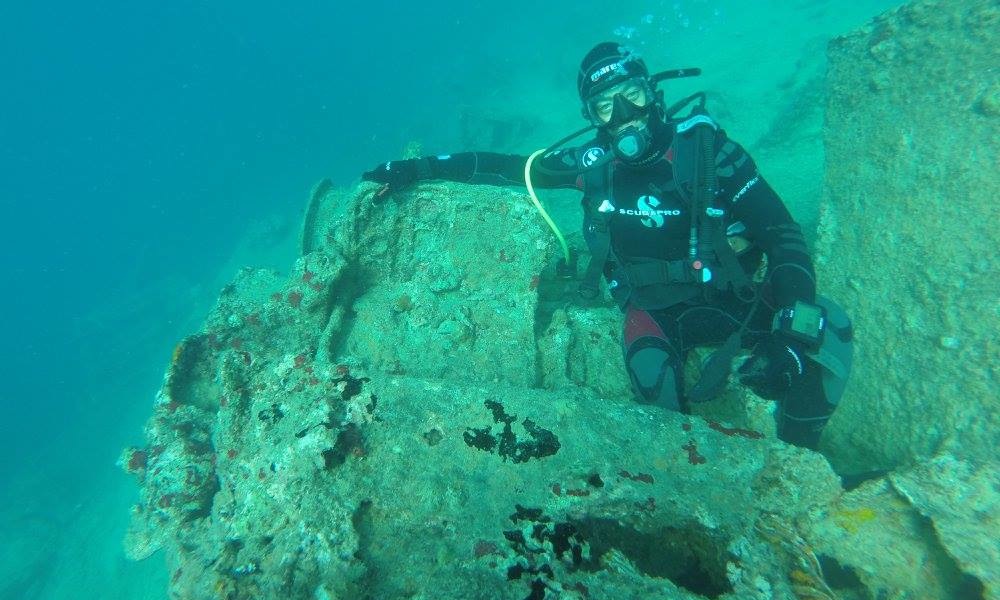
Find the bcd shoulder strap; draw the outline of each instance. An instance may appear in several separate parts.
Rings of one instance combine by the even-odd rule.
[[[612,163],[583,173],[584,199],[584,235],[591,257],[579,288],[579,292],[585,299],[593,299],[599,294],[601,277],[606,263],[611,254],[611,245],[609,224],[614,208],[610,201],[610,195],[612,171]]]
[[[678,188],[690,205],[692,217],[689,246],[689,258],[694,269],[699,272],[701,282],[721,291],[725,291],[731,286],[733,292],[744,301],[753,301],[755,294],[753,286],[727,239],[726,230],[725,210],[717,205],[719,187],[715,153],[715,143],[719,125],[700,108],[696,108],[688,118],[676,124],[674,137],[672,141],[673,173]],[[712,272],[714,267],[719,273]]]

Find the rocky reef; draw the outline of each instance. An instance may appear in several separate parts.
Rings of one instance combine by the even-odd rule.
[[[821,211],[817,265],[821,287],[848,307],[855,319],[856,363],[846,394],[824,436],[824,451],[840,471],[897,470],[882,485],[894,502],[905,502],[926,517],[949,555],[986,584],[986,597],[1000,597],[1000,547],[996,542],[1000,480],[996,447],[1000,444],[1000,347],[997,343],[1000,315],[996,282],[1000,279],[996,199],[1000,194],[1000,5],[994,0],[920,0],[886,14],[859,31],[831,43],[826,133],[827,191]]]
[[[1000,350],[996,335],[1000,322],[997,287],[1000,269],[996,198],[1000,195],[1000,6],[994,0],[950,1],[917,1],[876,19],[868,27],[830,44],[830,89],[826,129],[828,194],[823,204],[817,265],[822,287],[853,311],[856,331],[856,367],[848,391],[826,434],[826,450],[837,465],[847,470],[889,469],[925,461],[946,452],[971,461],[995,460],[1000,436],[1000,406],[997,402],[1000,377]]]
[[[630,598],[657,595],[681,598],[828,598],[839,588],[865,598],[886,590],[956,590],[964,575],[921,514],[934,510],[934,491],[918,473],[846,493],[823,456],[786,445],[747,427],[751,417],[719,422],[722,407],[748,393],[734,387],[709,418],[680,415],[633,403],[623,390],[614,309],[562,304],[547,266],[551,240],[522,194],[505,189],[448,185],[424,185],[376,206],[369,186],[343,191],[322,184],[313,194],[301,257],[288,277],[247,268],[224,291],[202,330],[178,344],[146,430],[147,446],[123,451],[122,466],[137,477],[142,494],[125,547],[136,560],[162,550],[171,573],[171,594],[178,598]],[[969,485],[982,487],[986,474],[966,473]],[[903,501],[891,486],[905,486],[912,501]],[[911,564],[924,564],[922,578],[913,579]],[[894,552],[883,552],[890,531]]]

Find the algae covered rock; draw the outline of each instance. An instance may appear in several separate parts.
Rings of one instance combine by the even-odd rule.
[[[125,547],[138,560],[162,550],[171,573],[171,593],[184,598],[452,598],[631,597],[656,594],[682,598],[751,597],[791,588],[785,566],[754,524],[762,513],[787,522],[836,498],[839,483],[821,456],[723,426],[606,396],[597,380],[608,377],[617,355],[582,365],[563,364],[561,381],[538,359],[541,338],[582,358],[588,341],[597,347],[614,348],[612,314],[569,307],[539,317],[537,291],[547,258],[548,238],[519,195],[504,189],[425,186],[385,205],[372,205],[370,186],[346,193],[323,187],[314,201],[314,215],[309,247],[288,276],[246,268],[222,293],[203,329],[179,343],[146,428],[147,445],[126,450],[121,464],[139,479],[141,492]],[[441,332],[450,320],[459,328]]]
[[[602,306],[598,307],[565,306],[554,310],[547,325],[538,342],[544,387],[555,388],[571,385],[589,386],[602,397],[620,401],[630,401],[632,394],[622,355],[621,328],[621,312],[615,307]]]
[[[906,472],[895,474],[890,478],[893,488],[933,524],[937,537],[947,552],[961,569],[975,577],[984,587],[984,593],[986,598],[1000,598],[1000,543],[995,535],[1000,529],[1000,463],[994,460],[977,464],[957,459],[949,455],[942,455],[925,464]]]
[[[534,330],[540,275],[550,256],[552,238],[525,197],[506,188],[482,187],[475,195],[463,194],[460,187],[441,184],[422,186],[403,201],[383,203],[357,234],[354,283],[364,288],[352,305],[349,330],[341,341],[344,353],[367,357],[369,366],[391,373],[471,381],[506,381],[522,385],[533,385],[537,377]]]
[[[1000,480],[995,462],[973,463],[943,453],[924,464],[869,482],[847,493],[800,523],[801,530],[816,552],[836,568],[828,570],[828,575],[847,574],[858,580],[873,597],[954,598],[959,599],[1000,598],[1000,547],[995,536],[1000,520]]]
[[[125,550],[137,560],[161,551],[170,570],[171,595],[190,599],[345,598],[816,598],[833,591],[824,580],[822,560],[858,575],[843,588],[856,595],[893,588],[898,562],[861,563],[851,550],[885,542],[878,531],[857,532],[864,538],[829,535],[844,514],[840,482],[821,455],[785,445],[757,431],[632,403],[608,383],[619,356],[587,357],[587,344],[606,353],[616,348],[614,318],[606,307],[538,309],[537,288],[546,289],[545,235],[511,191],[453,186],[423,186],[388,205],[372,205],[368,186],[352,191],[322,190],[316,214],[337,215],[314,221],[319,234],[288,276],[246,268],[223,291],[203,329],[179,343],[146,428],[147,445],[125,450],[121,463],[140,483],[141,501],[135,507]],[[901,555],[921,557],[930,573],[946,573],[923,584],[951,590],[961,573],[951,556],[919,535],[901,538]],[[464,315],[472,334],[443,346],[440,325],[457,312]],[[925,503],[896,501],[898,519],[920,519]],[[972,561],[968,570],[985,579],[989,574]],[[447,272],[430,269],[430,260],[449,265]],[[459,229],[472,239],[453,239]]]
[[[849,471],[898,467],[923,460],[941,451],[972,458],[994,456],[1000,439],[1000,405],[996,402],[1000,377],[1000,346],[995,335],[1000,326],[997,284],[1000,273],[1000,230],[997,226],[997,199],[1000,195],[1000,119],[991,107],[1000,78],[1000,8],[994,0],[919,0],[881,17],[863,29],[830,43],[830,91],[826,122],[827,188],[819,231],[817,270],[823,291],[843,304],[854,320],[856,339],[855,368],[846,394],[825,435],[825,448],[839,468]]]

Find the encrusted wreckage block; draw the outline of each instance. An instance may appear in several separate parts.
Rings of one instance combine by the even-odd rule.
[[[836,593],[838,585],[856,595],[889,588],[898,573],[867,569],[850,558],[851,549],[884,542],[873,529],[893,501],[899,524],[933,509],[917,495],[872,506],[844,493],[823,456],[785,445],[746,423],[687,416],[633,403],[599,380],[610,375],[594,361],[581,371],[562,365],[560,378],[542,372],[539,348],[584,348],[583,338],[609,346],[607,324],[576,313],[539,309],[550,241],[521,196],[507,189],[428,185],[375,207],[369,185],[349,193],[321,186],[313,200],[307,250],[287,276],[246,269],[225,289],[203,328],[178,345],[146,428],[146,444],[123,451],[122,467],[136,478],[141,490],[126,543],[129,556],[141,560],[162,549],[171,574],[170,593],[188,599],[419,597],[447,598],[765,598]],[[945,552],[912,550],[927,540],[914,533],[901,556],[922,556],[930,572],[959,573]],[[826,571],[832,567],[854,575],[832,581]],[[769,518],[785,529],[760,527]],[[941,590],[954,582],[942,576]]]

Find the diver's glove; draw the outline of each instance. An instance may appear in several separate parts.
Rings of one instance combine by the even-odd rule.
[[[756,344],[751,355],[739,368],[740,382],[750,388],[760,397],[771,400],[780,400],[798,381],[803,376],[805,355],[800,344],[778,332],[772,332]]]
[[[420,178],[420,171],[418,164],[422,159],[408,159],[382,163],[362,175],[362,180],[376,182],[384,186],[377,194],[378,199],[413,184]]]

